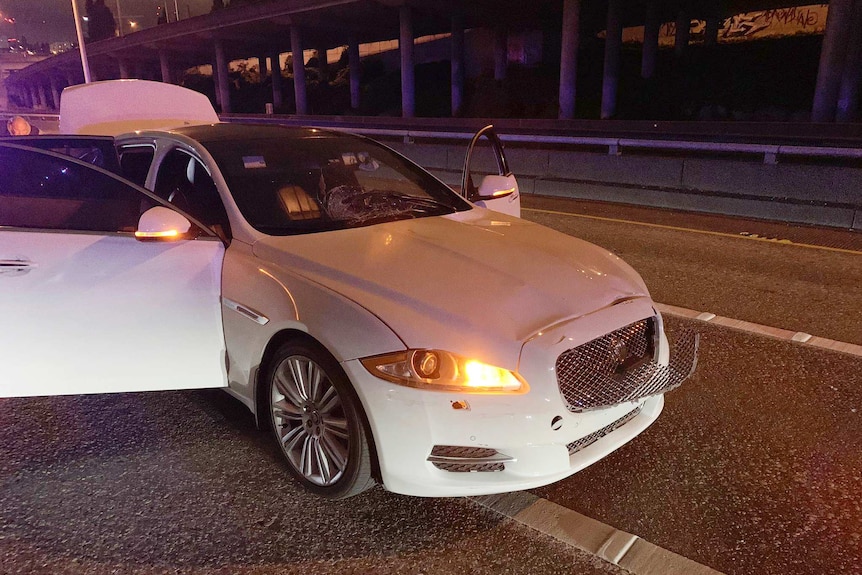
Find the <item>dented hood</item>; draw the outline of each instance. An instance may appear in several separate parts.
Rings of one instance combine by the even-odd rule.
[[[514,370],[522,343],[544,328],[606,307],[621,299],[649,295],[641,279],[634,270],[607,250],[536,224],[483,209],[476,209],[448,216],[422,218],[329,232],[287,237],[267,237],[254,244],[255,255],[291,273],[298,274],[339,293],[367,309],[387,324],[409,348],[438,348],[481,359]]]

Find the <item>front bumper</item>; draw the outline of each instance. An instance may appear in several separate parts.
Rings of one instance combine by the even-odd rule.
[[[649,395],[622,397],[616,403],[578,411],[562,396],[555,372],[555,361],[562,351],[589,342],[646,317],[655,317],[659,335],[655,364],[690,374],[696,360],[696,335],[694,357],[687,353],[681,355],[692,358],[690,370],[671,358],[659,316],[645,300],[629,306],[609,308],[544,331],[524,345],[518,371],[530,385],[529,393],[517,395],[483,395],[415,389],[386,382],[370,374],[357,359],[342,364],[356,389],[369,420],[384,485],[390,491],[415,496],[464,496],[493,494],[533,488],[559,481],[594,463],[633,439],[657,419],[664,405],[663,388]]]
[[[567,477],[604,457],[635,437],[655,421],[663,407],[663,396],[651,397],[644,401],[627,403],[603,410],[577,414],[547,405],[538,405],[528,396],[479,396],[430,392],[391,385],[371,376],[357,360],[343,364],[347,373],[356,386],[370,422],[384,486],[392,492],[418,496],[462,496],[494,494],[538,487]],[[434,447],[447,445],[490,448],[510,458],[501,471],[481,472],[451,472],[438,468],[429,458]],[[623,425],[570,455],[568,445],[619,420],[639,406],[641,411]],[[466,402],[470,409],[453,409],[454,402]],[[554,418],[562,418],[555,426]]]

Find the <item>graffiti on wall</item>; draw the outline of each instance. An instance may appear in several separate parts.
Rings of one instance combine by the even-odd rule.
[[[827,4],[812,5],[774,9],[737,14],[721,21],[718,32],[718,43],[737,42],[768,38],[777,38],[798,35],[815,35],[824,33],[828,8]],[[676,22],[666,22],[659,27],[659,46],[672,46],[676,35]],[[690,42],[703,42],[706,35],[706,21],[693,19],[690,23]],[[642,43],[644,36],[644,26],[624,28],[623,41],[629,43]]]

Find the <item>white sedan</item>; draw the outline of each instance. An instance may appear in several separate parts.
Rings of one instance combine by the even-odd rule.
[[[479,495],[525,489],[557,481],[602,458],[639,434],[660,415],[664,392],[680,384],[695,368],[697,339],[693,333],[681,339],[672,357],[660,317],[639,274],[609,251],[549,229],[469,202],[410,161],[369,139],[315,129],[217,123],[129,133],[113,139],[125,179],[83,160],[12,143],[0,143],[0,351],[0,397],[222,387],[246,406],[278,442],[290,473],[306,488],[329,499],[355,495],[377,482],[393,492],[423,496]],[[490,207],[513,212],[514,177],[503,168],[475,189],[465,176],[466,194]]]

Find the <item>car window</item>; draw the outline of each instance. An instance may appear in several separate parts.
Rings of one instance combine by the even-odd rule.
[[[159,196],[192,216],[213,230],[223,239],[230,238],[230,226],[227,214],[214,182],[204,166],[199,160],[183,150],[176,149],[169,152],[162,161],[158,169],[154,191]]]
[[[468,209],[469,205],[433,176],[387,148],[366,139],[346,136],[328,136],[300,139],[263,138],[238,141],[222,140],[204,143],[215,160],[243,217],[258,230],[271,235],[287,235],[355,227],[402,219],[441,215]]]
[[[140,186],[145,187],[147,176],[154,157],[155,150],[152,146],[147,145],[143,146],[129,146],[119,149],[121,172],[124,177]]]
[[[155,205],[155,201],[120,179],[56,155],[37,151],[0,146],[0,226],[40,229],[111,233],[135,231],[141,213]]]
[[[42,136],[19,136],[12,139],[4,138],[0,140],[18,145],[42,149],[69,156],[121,175],[117,154],[114,148],[114,138],[90,136]]]

